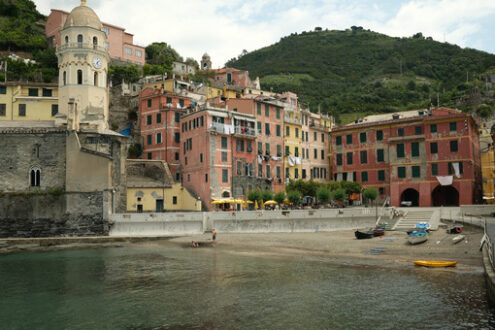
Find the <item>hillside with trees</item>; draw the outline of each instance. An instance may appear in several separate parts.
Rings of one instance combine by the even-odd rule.
[[[317,30],[283,37],[278,43],[249,53],[245,51],[238,57],[227,62],[225,66],[248,70],[252,78],[260,76],[263,89],[279,92],[292,91],[298,93],[301,101],[315,111],[319,108],[323,112],[330,112],[338,118],[346,114],[361,113],[378,113],[428,107],[430,104],[460,108],[466,110],[477,110],[481,106],[493,110],[493,91],[486,91],[484,75],[489,70],[495,68],[495,55],[446,43],[440,43],[419,33],[409,38],[395,38],[353,26],[352,28],[344,31]]]

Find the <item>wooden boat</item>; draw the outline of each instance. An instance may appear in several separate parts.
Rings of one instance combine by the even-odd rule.
[[[420,260],[416,260],[418,261],[414,261],[414,264],[418,266],[431,267],[455,267],[457,262],[453,261],[432,261]]]
[[[455,225],[451,227],[452,228],[447,229],[447,233],[453,234],[457,234],[461,233],[463,229],[463,225]]]
[[[356,230],[355,233],[355,237],[358,239],[369,239],[373,237],[374,236],[373,231],[362,231]]]
[[[407,238],[408,242],[413,245],[419,244],[424,242],[427,241],[428,237],[428,233],[426,231],[422,230],[420,231],[415,231],[408,235]]]

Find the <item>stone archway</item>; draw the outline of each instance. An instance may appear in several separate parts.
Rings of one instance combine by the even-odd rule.
[[[419,192],[416,190],[412,188],[408,188],[402,192],[400,201],[402,202],[411,202],[411,205],[409,206],[419,206]]]
[[[433,206],[459,206],[459,194],[456,188],[452,186],[446,186],[438,185],[432,192],[431,197]]]

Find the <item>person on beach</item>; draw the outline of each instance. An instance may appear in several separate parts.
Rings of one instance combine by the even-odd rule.
[[[215,229],[212,230],[212,235],[213,245],[215,245],[216,241],[216,239],[217,233]]]
[[[192,241],[192,247],[196,248],[199,247],[199,243],[194,241]]]

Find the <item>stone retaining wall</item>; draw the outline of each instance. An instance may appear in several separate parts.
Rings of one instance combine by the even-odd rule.
[[[47,193],[40,193],[0,194],[0,238],[17,237],[43,237],[66,236],[85,236],[108,235],[109,225],[104,216],[104,203],[108,198],[102,193],[59,193],[55,192]]]
[[[219,232],[242,233],[296,232],[336,231],[370,227],[375,224],[374,210],[364,208],[360,209],[354,208],[343,210],[332,209],[316,210],[276,211],[217,212],[159,213],[137,214],[139,213],[115,214],[110,216],[112,227],[110,231],[110,236],[146,236],[153,235],[160,236],[201,234],[214,228]]]

